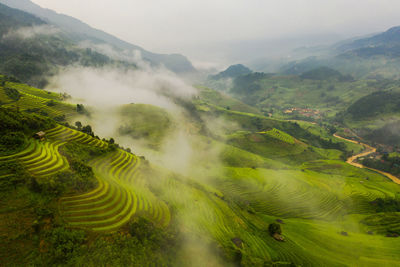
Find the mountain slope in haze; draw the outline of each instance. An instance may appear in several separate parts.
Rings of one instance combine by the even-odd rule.
[[[39,25],[44,24],[46,23],[42,20],[36,17],[32,16],[27,16],[23,13],[19,12],[18,10],[7,7],[8,6],[1,5],[0,14],[1,23],[0,26],[0,33],[2,34],[6,33],[9,29],[15,29],[19,27],[26,27],[34,25]]]
[[[304,79],[319,80],[330,80],[347,81],[351,81],[352,79],[353,78],[349,75],[344,75],[337,71],[333,69],[326,67],[320,67],[306,72],[299,76]]]
[[[98,44],[108,44],[120,50],[136,50],[140,51],[143,58],[155,65],[159,65],[162,64],[169,69],[177,73],[186,73],[195,72],[195,69],[187,58],[179,54],[158,54],[150,52],[138,46],[131,44],[104,32],[93,28],[77,19],[66,15],[60,14],[48,9],[43,8],[28,0],[0,0],[1,3],[13,8],[19,9],[32,14],[48,22],[57,26],[68,33],[78,42],[85,41],[89,41]]]
[[[400,116],[400,93],[399,84],[392,86],[390,90],[377,91],[361,98],[356,101],[343,112],[338,115],[338,120],[343,122],[347,126],[355,130],[358,135],[366,139],[366,140],[389,146],[400,146]]]
[[[212,79],[218,80],[219,79],[236,78],[236,77],[252,73],[252,70],[245,66],[241,64],[235,64],[237,65],[232,65],[230,66],[225,70],[217,74],[210,77]]]
[[[46,83],[45,76],[54,74],[59,67],[63,67],[74,64],[91,67],[99,67],[112,64],[116,66],[121,65],[130,68],[135,68],[134,64],[113,60],[109,57],[91,50],[82,48],[64,32],[54,26],[50,25],[33,15],[17,9],[10,8],[6,5],[0,4],[0,69],[1,73],[14,76],[19,79],[42,88]]]
[[[340,45],[337,49],[341,51],[351,50],[369,47],[373,47],[384,46],[386,47],[391,46],[396,46],[400,45],[400,26],[395,26],[397,27],[393,27],[386,31],[372,36],[367,37],[354,40]]]
[[[297,75],[318,67],[325,66],[335,69],[343,73],[348,74],[358,78],[373,77],[399,78],[400,68],[400,27],[394,27],[384,32],[370,36],[340,42],[324,49],[324,53],[316,56],[311,56],[298,60],[290,62],[281,68],[281,72],[288,74],[293,74]]]

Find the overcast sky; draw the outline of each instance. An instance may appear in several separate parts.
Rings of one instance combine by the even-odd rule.
[[[39,5],[77,18],[96,28],[101,29],[125,40],[155,52],[171,53],[176,52],[184,53],[190,57],[202,58],[202,52],[218,53],[218,48],[223,48],[225,44],[244,40],[248,43],[283,38],[324,35],[336,38],[341,38],[381,31],[396,25],[400,25],[400,0],[197,0],[49,0],[32,0]]]

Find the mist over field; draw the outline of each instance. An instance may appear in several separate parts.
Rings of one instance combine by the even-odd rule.
[[[0,266],[291,266],[400,266],[400,120],[400,22],[397,12],[400,4],[392,0],[359,2],[338,0],[327,2],[312,0],[284,1],[156,1],[120,1],[0,0],[0,243]]]

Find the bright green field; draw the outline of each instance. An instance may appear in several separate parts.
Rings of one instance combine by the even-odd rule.
[[[14,83],[7,82],[5,86],[9,88],[17,89],[20,94],[20,97],[18,101],[13,100],[9,98],[5,92],[3,87],[0,87],[0,103],[5,107],[13,108],[16,110],[24,111],[32,113],[35,113],[53,118],[59,118],[65,116],[64,120],[69,120],[78,115],[76,111],[76,107],[74,105],[63,102],[59,94],[45,91],[40,89],[34,88],[24,84]]]
[[[95,159],[91,162],[100,185],[92,191],[80,195],[61,197],[60,202],[60,209],[62,217],[70,226],[88,229],[94,231],[115,231],[129,221],[133,215],[139,213],[158,224],[162,226],[168,225],[170,218],[168,207],[154,196],[148,189],[139,170],[140,159],[134,155],[122,150],[118,150],[101,158]],[[15,161],[21,162],[30,174],[40,179],[49,179],[58,172],[69,169],[68,161],[58,151],[59,147],[69,142],[76,142],[104,148],[107,147],[107,143],[83,133],[59,125],[55,128],[46,131],[46,141],[31,140],[30,144],[21,152],[0,158],[0,162]],[[13,174],[3,174],[0,178],[4,179]]]
[[[115,147],[100,156],[92,158],[87,164],[92,167],[99,185],[88,192],[60,197],[57,203],[61,219],[68,227],[82,229],[93,234],[123,233],[129,222],[138,217],[145,217],[162,230],[174,224],[183,236],[196,236],[213,244],[223,251],[226,258],[231,259],[240,253],[242,266],[283,266],[293,264],[297,266],[400,266],[400,238],[385,236],[391,231],[397,231],[400,225],[398,213],[377,213],[372,201],[378,198],[394,200],[400,192],[400,187],[381,175],[368,170],[355,168],[341,160],[342,152],[335,149],[326,149],[317,145],[320,140],[340,142],[331,136],[326,127],[301,121],[293,122],[272,119],[245,111],[232,110],[196,99],[195,106],[201,115],[218,117],[234,122],[233,127],[226,127],[220,135],[197,135],[192,144],[195,150],[190,171],[186,174],[178,174],[172,170],[153,165],[143,158]],[[111,148],[109,143],[75,130],[59,125],[52,129],[47,129],[45,141],[29,139],[27,144],[19,153],[0,157],[0,162],[19,161],[31,175],[40,179],[50,179],[59,172],[70,168],[68,161],[58,150],[63,145],[74,142],[104,149]],[[165,131],[159,127],[171,122],[162,109],[144,105],[127,105],[121,111],[126,118],[137,114],[138,131],[144,130],[138,123],[143,122],[150,132]],[[25,109],[31,102],[36,106],[44,105],[41,97],[20,89],[22,95],[20,108]],[[278,242],[268,234],[268,225],[274,222],[281,223],[285,242]],[[199,261],[216,256],[193,248]],[[358,152],[361,148],[357,145],[348,143],[346,148]],[[155,124],[146,123],[147,114],[154,115]],[[234,237],[242,240],[243,246],[239,248],[233,242]],[[1,173],[0,179],[8,179],[13,173]],[[211,157],[211,151],[218,151],[217,157]],[[162,140],[162,133],[154,139]],[[32,101],[23,102],[28,96]]]
[[[159,148],[167,135],[173,127],[173,121],[167,110],[153,105],[139,104],[129,104],[121,107],[119,111],[120,119],[120,126],[118,130],[119,134],[139,140],[145,140],[148,146],[155,148]]]

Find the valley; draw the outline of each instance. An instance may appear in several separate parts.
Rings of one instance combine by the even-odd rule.
[[[30,139],[20,151],[0,158],[3,167],[7,162],[19,162],[39,185],[46,187],[48,178],[71,169],[71,152],[83,160],[93,171],[95,185],[78,193],[77,189],[62,195],[51,218],[75,229],[84,229],[96,235],[121,231],[132,218],[145,218],[162,229],[171,228],[171,223],[181,225],[189,236],[206,236],[211,239],[195,242],[218,242],[233,255],[239,251],[242,256],[242,262],[251,265],[267,261],[294,262],[300,264],[326,263],[328,253],[340,253],[343,257],[332,256],[330,264],[340,265],[351,258],[366,265],[375,265],[377,260],[361,257],[366,249],[385,238],[381,233],[367,234],[374,228],[361,222],[374,212],[373,199],[394,196],[399,186],[379,174],[360,167],[354,160],[371,152],[372,148],[349,158],[346,163],[340,159],[341,149],[361,149],[370,146],[335,135],[335,140],[326,143],[317,135],[310,134],[309,129],[321,127],[310,122],[288,122],[223,108],[216,104],[210,105],[203,99],[192,112],[216,116],[222,116],[237,123],[231,130],[214,137],[202,137],[203,141],[197,140],[197,147],[206,152],[217,145],[224,161],[217,165],[202,157],[197,162],[199,169],[191,174],[191,178],[148,164],[145,159],[116,147],[110,140],[101,140],[81,131],[60,125],[42,130],[46,133],[44,141]],[[40,89],[9,83],[21,93],[28,91],[39,100],[28,106],[35,109],[58,94],[42,94]],[[282,225],[285,242],[280,244],[267,234],[268,224],[277,221]],[[335,250],[327,243],[321,243],[323,237],[339,244],[342,248],[355,242],[366,242],[356,250]],[[374,257],[390,253],[394,264],[397,246],[389,245],[376,250]],[[1,109],[12,111],[19,102],[19,112],[25,110],[24,102],[19,101],[4,105]],[[53,116],[66,113],[64,101],[53,106]],[[241,247],[236,247],[232,241],[235,237],[241,241]],[[3,181],[13,174],[7,172],[1,175]],[[347,144],[334,148],[343,139]],[[227,141],[221,143],[222,134],[226,135]],[[397,229],[394,225],[384,229]],[[2,101],[7,102],[5,93]],[[91,264],[97,261],[92,257]],[[41,220],[47,220],[45,215]]]
[[[400,84],[398,78],[397,27],[375,35],[326,46],[313,58],[304,58],[289,62],[290,57],[283,59],[273,73],[237,64],[220,71],[196,69],[186,57],[179,54],[159,54],[129,43],[73,18],[42,7],[28,0],[9,1],[0,0],[0,240],[0,266],[250,266],[400,266]]]

